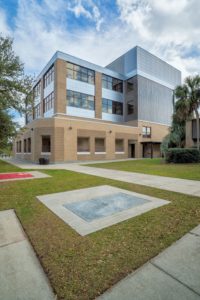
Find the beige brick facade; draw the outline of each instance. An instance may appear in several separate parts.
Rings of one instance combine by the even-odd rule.
[[[66,61],[58,58],[54,63],[54,113],[50,116],[44,115],[43,106],[44,95],[43,78],[41,78],[41,117],[26,125],[25,129],[19,133],[15,141],[14,148],[15,157],[35,162],[38,162],[40,157],[48,157],[51,163],[81,160],[100,160],[119,159],[131,157],[141,158],[145,155],[148,157],[152,150],[154,158],[160,156],[160,144],[162,140],[168,133],[168,126],[149,122],[135,120],[127,122],[117,123],[102,120],[102,74],[95,71],[95,84],[94,88],[95,94],[95,118],[88,118],[71,116],[67,114],[67,92],[67,82],[66,78],[67,72]],[[86,138],[85,140],[88,144],[88,151],[78,151],[78,140],[81,138]],[[145,138],[142,133],[143,126],[151,127],[151,137]],[[42,144],[46,137],[50,145],[50,151],[43,152]],[[97,151],[96,146],[97,140],[104,144],[104,151]],[[30,143],[31,139],[31,153],[28,153],[28,146],[24,149],[24,143]],[[120,152],[117,148],[117,142],[121,145]],[[19,152],[19,141],[22,144]]]

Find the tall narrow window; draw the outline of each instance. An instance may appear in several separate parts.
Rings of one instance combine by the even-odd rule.
[[[29,154],[30,152],[31,154],[31,138],[28,138],[27,143],[28,141],[28,146],[27,144],[28,149],[27,149]]]
[[[127,114],[129,115],[134,114],[134,102],[133,101],[129,101],[127,104]]]
[[[51,151],[51,140],[50,136],[42,136],[42,152],[45,153],[50,153]]]
[[[25,142],[27,142],[25,138],[24,140],[24,153],[28,152],[27,151],[27,143]]]
[[[134,89],[133,77],[131,78],[126,81],[127,91],[128,92],[135,90]]]

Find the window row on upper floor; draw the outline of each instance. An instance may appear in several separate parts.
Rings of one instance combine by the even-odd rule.
[[[78,65],[67,62],[67,78],[68,78],[85,82],[91,84],[95,84],[95,71]],[[119,79],[103,74],[102,75],[102,87],[108,89],[112,90],[123,93],[123,81]]]

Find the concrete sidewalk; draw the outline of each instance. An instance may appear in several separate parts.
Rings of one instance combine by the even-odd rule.
[[[15,214],[14,210],[8,210],[4,211],[0,211],[0,300],[50,300],[57,299],[53,293],[46,276],[30,244],[26,237],[24,232]]]
[[[114,170],[108,169],[98,168],[86,166],[82,163],[68,163],[43,165],[39,165],[18,160],[14,159],[4,159],[9,163],[13,164],[23,169],[62,169],[100,177],[116,180],[140,185],[149,186],[155,188],[191,195],[200,197],[200,181],[182,179],[169,177],[160,176],[129,172],[125,171]]]
[[[200,300],[200,226],[198,226],[168,248],[156,257],[115,285],[101,296],[96,299],[100,300],[176,300]]]

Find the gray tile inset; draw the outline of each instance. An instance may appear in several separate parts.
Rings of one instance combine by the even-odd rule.
[[[116,213],[148,202],[148,200],[146,200],[140,197],[138,197],[124,193],[120,192],[121,193],[115,193],[111,195],[107,195],[95,197],[85,201],[81,201],[72,203],[69,203],[62,205],[66,208],[70,210],[77,215],[85,220],[85,221],[90,222],[96,219],[112,215]]]
[[[105,186],[100,186],[65,192],[46,195],[37,196],[38,199],[65,222],[82,235],[86,235],[118,223],[146,212],[150,210],[170,203],[168,201],[132,192],[111,186],[103,185]],[[126,194],[125,202],[120,201],[119,207],[115,201],[117,194],[119,199]],[[111,199],[112,204],[109,208],[108,199]],[[130,206],[130,199],[131,199],[132,203]],[[89,210],[87,211],[88,206]],[[104,199],[106,199],[104,203]]]

